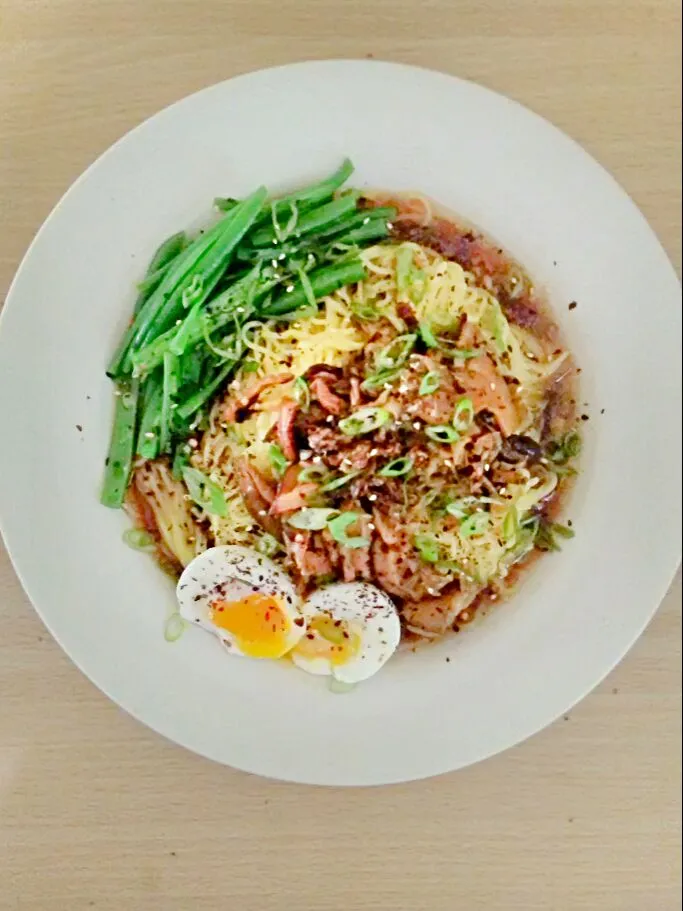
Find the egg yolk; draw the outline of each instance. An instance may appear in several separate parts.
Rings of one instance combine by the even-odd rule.
[[[289,622],[277,597],[255,593],[236,601],[216,600],[210,606],[210,619],[214,626],[231,634],[237,646],[243,654],[256,658],[280,658],[289,648],[288,638]]]
[[[309,622],[306,634],[300,641],[296,648],[297,654],[303,657],[312,659],[321,658],[327,659],[331,665],[336,666],[344,665],[359,652],[361,644],[361,637],[345,622],[326,615],[320,615],[315,617]]]

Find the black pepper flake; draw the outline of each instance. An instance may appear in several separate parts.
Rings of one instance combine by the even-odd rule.
[[[568,308],[570,311],[576,309],[578,305],[576,301],[573,301],[569,303]]]
[[[600,414],[603,415],[605,414],[605,410],[607,409],[603,408],[600,410]]]
[[[447,663],[450,663],[450,657],[446,657],[446,659],[445,659]]]
[[[584,413],[584,414],[581,415],[581,420],[583,421],[587,421],[590,419],[588,415]]]
[[[83,430],[83,426],[80,424],[76,424],[76,429],[80,432],[84,431]]]

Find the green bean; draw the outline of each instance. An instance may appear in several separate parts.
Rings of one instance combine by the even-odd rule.
[[[174,259],[188,246],[188,238],[185,232],[181,231],[174,234],[161,243],[155,252],[151,260],[146,275],[150,275],[168,264]]]
[[[308,276],[314,296],[317,301],[347,284],[358,282],[364,279],[366,275],[365,269],[360,259],[355,258],[330,266],[324,266],[312,272]],[[259,315],[265,318],[276,317],[290,312],[308,304],[308,296],[303,284],[300,281],[291,286],[292,291],[286,291],[275,298],[269,306],[261,311]]]
[[[189,398],[182,404],[178,408],[176,414],[180,420],[186,420],[193,416],[216,391],[238,363],[238,359],[226,362],[219,370],[212,380]]]
[[[241,202],[238,199],[230,197],[216,197],[214,200],[214,207],[223,212],[228,212],[235,208]]]
[[[203,336],[204,326],[211,334],[225,327],[235,316],[238,308],[243,307],[245,311],[240,315],[243,322],[248,318],[251,307],[250,301],[259,272],[256,267],[207,304],[200,315],[196,304],[178,328],[174,326],[159,336],[153,341],[132,355],[132,362],[135,372],[147,374],[161,364],[165,352],[170,350],[177,355],[181,355],[199,342]],[[258,296],[265,294],[272,285],[263,285]]]
[[[266,199],[267,191],[262,186],[205,234],[196,239],[173,263],[166,277],[142,306],[133,323],[126,332],[109,366],[108,372],[110,376],[118,376],[132,372],[131,353],[137,350],[167,329],[176,320],[184,305],[184,296],[195,288],[195,297],[208,296],[226,268],[234,249],[251,225]]]
[[[113,508],[120,508],[123,503],[130,475],[135,442],[135,434],[139,392],[137,380],[129,384],[122,384],[118,387],[110,442],[100,500],[103,505]]]
[[[384,220],[371,220],[370,222],[361,225],[339,236],[334,236],[333,243],[352,246],[363,244],[373,240],[381,239],[387,236],[389,232],[389,228]]]
[[[362,209],[354,214],[338,226],[334,225],[331,227],[315,233],[315,239],[328,239],[331,244],[333,237],[336,242],[336,235],[348,232],[354,229],[379,222],[383,224],[394,219],[397,214],[397,209],[390,207],[378,207],[370,209]]]
[[[184,313],[184,309],[189,305],[205,301],[225,271],[231,259],[234,249],[251,226],[266,199],[267,191],[262,186],[231,212],[226,217],[224,230],[219,236],[214,246],[210,248],[203,259],[174,292],[171,296],[164,300],[135,338],[131,346],[133,351],[155,338],[171,326]],[[186,299],[186,294],[190,299],[189,304]]]
[[[290,235],[296,238],[313,233],[323,228],[336,224],[348,214],[357,211],[357,194],[353,193],[338,198],[308,211],[300,216]],[[274,227],[265,227],[254,232],[248,239],[249,247],[258,247],[277,246],[281,241],[276,235]]]
[[[159,437],[159,450],[163,453],[168,451],[171,438],[171,410],[173,403],[173,399],[178,388],[177,367],[177,358],[168,350],[164,353],[162,365],[163,371]]]
[[[350,159],[346,158],[337,170],[320,182],[278,198],[273,201],[278,209],[284,209],[293,204],[300,210],[304,210],[331,198],[353,173],[354,167]],[[270,209],[258,217],[256,224],[260,225],[272,218]]]
[[[145,382],[142,393],[142,402],[141,417],[136,449],[137,454],[142,458],[150,460],[157,457],[159,450],[159,434],[162,388],[158,376],[154,375]]]
[[[208,231],[194,240],[171,264],[162,282],[142,305],[133,322],[125,332],[108,366],[107,373],[110,377],[117,377],[130,372],[129,349],[136,336],[144,330],[158,308],[176,289],[192,270],[197,263],[216,242],[228,221],[234,216],[230,213]]]

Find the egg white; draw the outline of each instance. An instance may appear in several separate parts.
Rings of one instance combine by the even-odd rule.
[[[351,684],[365,680],[377,673],[394,653],[399,643],[401,633],[399,616],[395,606],[388,595],[372,584],[363,582],[331,584],[313,593],[302,606],[309,623],[317,616],[325,616],[335,621],[341,621],[359,640],[357,651],[341,664],[333,663],[328,657],[303,655],[296,647],[290,654],[291,659],[297,667],[312,674],[332,676],[338,681]],[[314,635],[308,626],[307,636]]]
[[[176,591],[181,616],[189,622],[199,626],[218,637],[232,654],[245,655],[236,638],[231,632],[215,625],[211,618],[211,604],[219,599],[227,602],[240,600],[250,595],[257,594],[275,596],[278,600],[286,625],[282,655],[292,649],[306,632],[300,608],[300,601],[292,580],[270,559],[247,547],[235,546],[219,546],[208,549],[190,562],[181,575]]]

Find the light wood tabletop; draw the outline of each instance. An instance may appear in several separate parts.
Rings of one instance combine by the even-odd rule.
[[[680,906],[680,580],[646,632],[617,670],[566,718],[510,752],[472,768],[421,783],[368,790],[313,789],[267,781],[212,764],[166,742],[125,715],[76,670],[41,625],[2,552],[0,563],[0,909],[228,911],[408,911],[672,911]],[[0,0],[0,225],[0,287],[5,290],[34,232],[72,180],[113,141],[156,110],[193,91],[246,70],[307,58],[367,56],[430,66],[479,82],[525,103],[574,137],[617,177],[642,209],[677,266],[680,258],[680,4],[672,0],[249,0]],[[3,446],[11,441],[11,428],[2,427]]]

